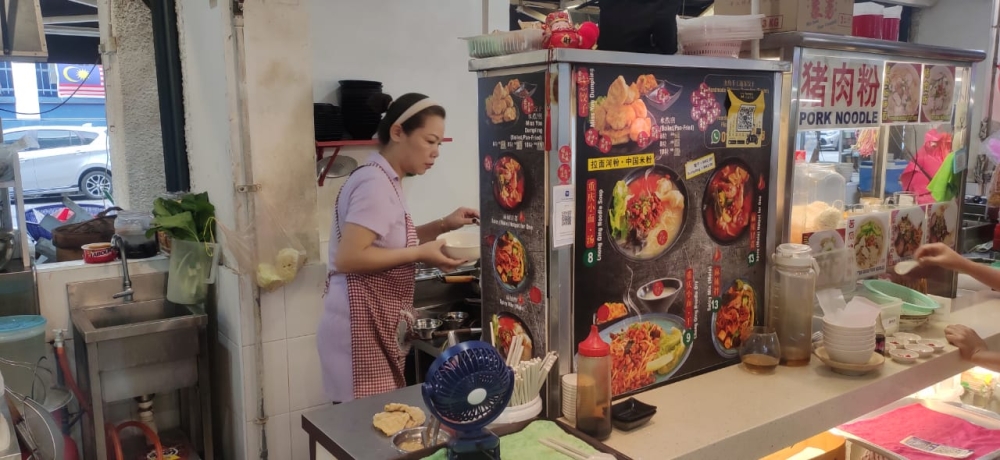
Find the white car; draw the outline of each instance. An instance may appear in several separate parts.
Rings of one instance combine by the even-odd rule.
[[[110,194],[112,189],[110,156],[108,150],[109,146],[106,127],[83,126],[31,126],[12,128],[3,130],[3,144],[11,144],[26,136],[30,136],[37,140],[39,147],[26,150],[19,153],[21,172],[25,195],[39,195],[68,193],[72,194],[79,193],[92,200],[103,199],[106,193]]]

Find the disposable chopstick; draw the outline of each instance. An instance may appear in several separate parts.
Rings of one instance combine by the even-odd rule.
[[[573,453],[579,457],[585,459],[591,456],[587,453],[582,451],[566,443],[554,438],[543,438],[553,444],[563,448]]]
[[[570,450],[566,449],[562,446],[554,443],[548,438],[543,438],[538,441],[546,446],[571,458],[578,460],[586,460],[587,457],[579,455]]]

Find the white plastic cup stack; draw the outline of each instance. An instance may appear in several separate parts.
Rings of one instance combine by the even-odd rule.
[[[562,411],[565,418],[574,424],[576,419],[577,385],[577,374],[573,373],[563,375],[561,379],[562,407]]]

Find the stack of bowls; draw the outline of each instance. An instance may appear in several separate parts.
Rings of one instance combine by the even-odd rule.
[[[383,87],[381,82],[360,80],[341,80],[340,85],[341,106],[343,110],[343,123],[346,130],[354,140],[367,140],[372,138],[376,132],[382,115],[371,108],[370,103],[372,97],[382,93]]]
[[[323,103],[314,103],[314,122],[315,140],[321,142],[338,141],[342,139],[344,134],[343,120],[340,107],[331,104]]]
[[[876,344],[876,327],[874,323],[869,326],[853,327],[837,325],[823,320],[823,344],[828,354],[833,361],[845,364],[865,364],[870,360]]]
[[[563,375],[561,381],[562,405],[562,409],[564,417],[571,422],[575,424],[576,418],[577,386],[577,374],[567,374]]]

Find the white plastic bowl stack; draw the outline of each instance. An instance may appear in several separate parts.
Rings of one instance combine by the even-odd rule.
[[[563,415],[571,422],[575,423],[576,419],[577,385],[577,373],[563,375],[561,380],[562,406]]]
[[[848,364],[864,364],[868,362],[875,349],[876,335],[876,327],[874,323],[869,326],[848,327],[830,323],[824,320],[823,325],[823,344],[831,359],[839,363]]]

